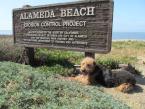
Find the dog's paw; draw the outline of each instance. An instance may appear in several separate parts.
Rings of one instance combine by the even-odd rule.
[[[89,77],[86,75],[79,75],[77,76],[73,79],[81,83],[86,85],[90,85]]]
[[[128,83],[124,83],[122,84],[115,88],[117,89],[115,90],[125,93],[131,92],[129,91],[133,90],[133,86],[134,87],[132,84]]]

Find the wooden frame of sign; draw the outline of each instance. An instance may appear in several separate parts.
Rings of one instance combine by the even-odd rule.
[[[113,9],[114,5],[113,0],[88,0],[86,1],[80,1],[67,3],[55,4],[47,5],[43,6],[25,7],[13,10],[13,27],[14,41],[15,45],[22,46],[29,48],[42,47],[52,48],[53,49],[70,50],[84,52],[86,56],[90,56],[94,57],[94,53],[106,53],[110,52],[111,48],[112,40],[112,33],[113,13]]]

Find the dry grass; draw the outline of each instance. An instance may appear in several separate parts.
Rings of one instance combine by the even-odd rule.
[[[11,36],[0,36],[0,47],[1,45],[0,49],[3,49],[1,48],[5,49],[5,46],[7,48],[9,46],[13,46],[14,45],[13,42],[13,37]]]
[[[0,36],[0,61],[10,61],[17,62],[19,59],[23,49],[19,47],[14,46],[13,37],[11,36]]]
[[[112,49],[110,53],[106,54],[100,54],[102,55],[98,54],[96,56],[97,58],[102,59],[111,58],[117,60],[121,63],[130,63],[134,64],[139,61],[138,58],[139,57],[145,57],[145,42],[141,41],[115,41],[114,43],[113,41]]]

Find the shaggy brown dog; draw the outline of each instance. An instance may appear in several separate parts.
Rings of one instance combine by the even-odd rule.
[[[88,57],[82,60],[81,65],[80,70],[81,74],[75,77],[74,80],[76,80],[82,83],[87,84],[100,84],[107,87],[116,87],[116,89],[122,92],[128,92],[133,89],[134,86],[136,82],[135,77],[131,73],[127,71],[122,69],[116,70],[112,70],[112,71],[103,67],[99,65],[96,65],[95,60],[92,58]]]

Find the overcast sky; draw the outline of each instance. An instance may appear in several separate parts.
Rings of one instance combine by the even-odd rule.
[[[145,0],[114,0],[115,5],[114,8],[114,13],[113,30],[115,32],[145,32]],[[42,5],[50,4],[55,3],[59,3],[66,2],[77,1],[75,0],[2,0],[0,3],[0,30],[12,30],[12,9],[16,8],[20,8],[24,5],[28,4],[33,6]]]

